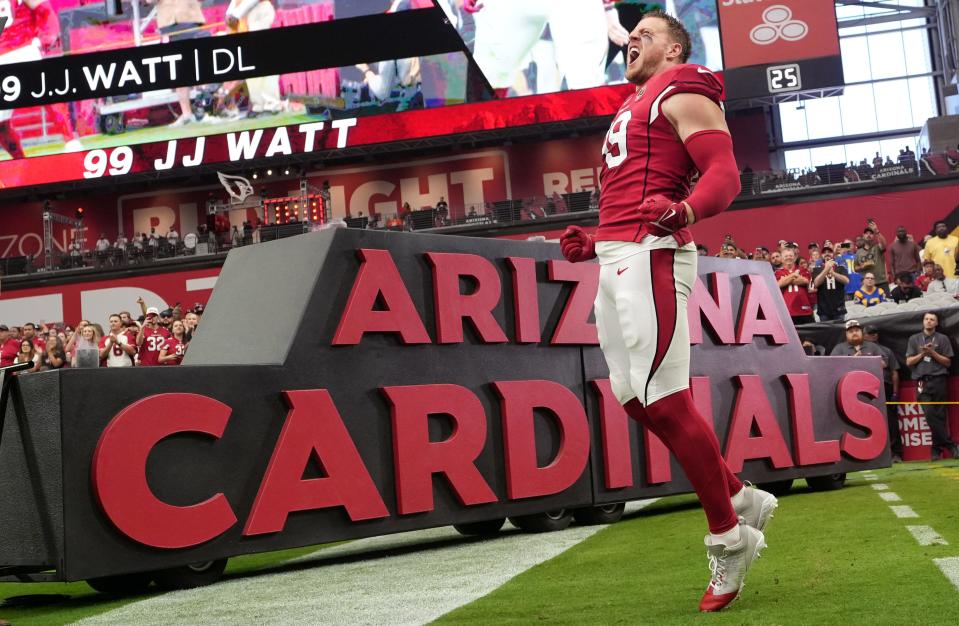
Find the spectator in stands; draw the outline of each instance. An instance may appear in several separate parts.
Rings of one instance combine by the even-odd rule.
[[[954,295],[959,295],[959,281],[955,278],[949,278],[946,276],[942,266],[937,264],[934,268],[932,278],[928,283],[925,293],[948,293]]]
[[[823,255],[823,265],[815,270],[813,283],[817,296],[816,308],[820,321],[842,320],[846,314],[845,299],[845,288],[849,280],[846,268],[834,260],[832,248],[824,246],[822,251]]]
[[[180,365],[184,356],[187,346],[186,328],[184,322],[180,320],[175,320],[172,325],[171,335],[166,340],[162,346],[159,356],[159,364],[166,365]]]
[[[709,252],[708,247],[703,244],[697,243],[696,247],[698,256],[708,256]]]
[[[856,255],[852,248],[852,240],[846,239],[840,245],[839,252],[836,258],[837,262],[845,267],[849,281],[846,286],[846,295],[847,299],[852,299],[856,291],[860,288],[862,281],[862,275],[855,270],[855,261]]]
[[[4,324],[0,324],[0,366],[8,366],[13,364],[16,357],[20,350],[20,344],[18,339],[14,337],[9,327]]]
[[[737,250],[735,245],[728,243],[723,243],[719,252],[718,257],[723,258],[728,258],[732,259],[737,258]]]
[[[870,217],[863,233],[863,244],[856,254],[856,270],[861,273],[870,272],[875,276],[876,286],[888,294],[889,290],[888,279],[886,273],[885,252],[887,243],[874,220]]]
[[[109,320],[110,332],[102,337],[99,344],[100,359],[108,367],[129,367],[134,365],[133,357],[136,353],[135,340],[131,340],[129,336],[125,331],[119,314],[111,314]]]
[[[883,160],[879,152],[876,152],[874,157],[872,161],[873,168],[877,170],[883,166]]]
[[[179,233],[172,224],[171,225],[166,235],[167,246],[169,247],[169,253],[175,256],[177,247],[179,243]]]
[[[99,346],[101,337],[96,326],[83,321],[78,324],[78,329],[74,336],[75,340],[74,344],[75,348],[71,357],[71,366],[76,367],[100,367]],[[67,345],[68,353],[71,346]]]
[[[27,322],[22,327],[20,337],[25,340],[30,340],[36,349],[42,352],[45,347],[45,337],[38,336],[36,332],[36,325],[31,322]]]
[[[105,233],[101,233],[100,237],[95,244],[96,257],[97,265],[98,267],[108,260],[111,245]]]
[[[782,254],[779,249],[775,250],[772,250],[769,255],[769,261],[774,271],[778,271],[783,265]]]
[[[860,304],[867,308],[888,300],[884,290],[876,286],[875,276],[872,272],[868,272],[863,275],[863,283],[860,289],[855,292],[853,299],[855,303]]]
[[[900,382],[899,373],[900,364],[891,349],[879,343],[879,330],[876,326],[867,325],[863,330],[863,337],[866,342],[876,345],[883,354],[883,373],[886,402],[894,402],[898,400]],[[892,456],[892,462],[897,463],[902,461],[902,444],[899,424],[898,407],[894,404],[886,404],[888,435]]]
[[[753,260],[762,261],[769,261],[770,255],[769,249],[764,246],[757,246],[754,251],[753,256]]]
[[[193,334],[198,326],[199,320],[199,316],[195,311],[191,310],[185,315],[184,320],[186,341],[188,342],[192,340]]]
[[[179,316],[179,304],[174,308],[169,308],[165,309],[159,313],[159,325],[169,331],[173,321]]]
[[[159,310],[155,307],[149,307],[146,313],[143,325],[136,336],[136,342],[140,365],[147,366],[155,366],[161,363],[159,359],[163,345],[170,335],[170,330],[160,325]]]
[[[66,356],[63,343],[58,336],[51,336],[46,340],[45,351],[43,357],[43,368],[49,370],[60,369],[66,366],[68,362]]]
[[[950,234],[947,226],[943,221],[935,224],[935,235],[924,244],[923,255],[924,260],[931,260],[942,267],[946,278],[956,278],[957,253],[959,255],[959,238]]]
[[[923,297],[923,291],[915,285],[912,272],[902,272],[896,276],[896,287],[890,291],[889,298],[897,303],[905,302],[914,299]]]
[[[808,256],[808,264],[810,269],[814,269],[822,267],[823,263],[822,253],[818,243],[814,242],[810,242],[807,246]]]
[[[24,338],[20,340],[20,345],[19,350],[14,360],[14,364],[25,363],[34,363],[33,367],[24,371],[23,373],[30,373],[39,371],[42,365],[42,357],[41,352],[37,349],[32,340]]]
[[[891,268],[893,276],[898,276],[905,272],[912,274],[913,278],[917,277],[921,269],[921,252],[919,247],[909,236],[904,226],[898,226],[896,232],[896,238],[889,247]]]
[[[808,271],[796,265],[796,258],[795,251],[791,248],[787,248],[782,254],[783,266],[774,273],[792,319],[796,325],[814,322],[813,311],[809,298],[808,289],[811,279]]]
[[[846,322],[845,327],[845,341],[836,345],[830,353],[831,356],[873,356],[882,358],[882,352],[876,344],[864,342],[863,329],[859,321],[853,319]]]
[[[920,273],[916,280],[916,285],[921,288],[924,292],[927,291],[930,281],[933,280],[935,271],[936,264],[932,260],[922,261],[922,273]]]
[[[926,312],[923,317],[923,327],[921,332],[911,336],[907,343],[906,365],[911,369],[912,379],[917,381],[917,402],[942,402],[947,400],[947,380],[954,350],[948,337],[937,332],[938,316],[935,312]],[[959,457],[959,448],[954,440],[950,438],[946,425],[946,407],[941,404],[924,404],[925,416],[933,437],[933,460],[940,458],[940,450],[949,450],[953,457]]]

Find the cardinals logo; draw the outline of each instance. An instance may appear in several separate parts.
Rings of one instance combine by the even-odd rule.
[[[253,194],[254,190],[252,185],[249,180],[241,176],[229,175],[218,172],[218,178],[230,197],[232,205],[241,203]]]

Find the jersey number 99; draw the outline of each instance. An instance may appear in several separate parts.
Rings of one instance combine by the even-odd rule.
[[[604,142],[603,153],[607,168],[613,168],[623,163],[627,157],[627,129],[628,123],[631,119],[631,111],[627,109],[616,118],[611,125]]]

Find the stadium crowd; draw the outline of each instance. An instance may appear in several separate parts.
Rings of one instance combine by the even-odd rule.
[[[142,313],[138,318],[133,318],[128,310],[109,315],[106,327],[97,322],[80,320],[75,326],[28,322],[18,327],[0,323],[0,367],[26,362],[34,365],[24,372],[29,373],[71,367],[118,367],[179,365],[199,325],[204,309],[203,305],[198,303],[185,312],[179,303],[162,311],[155,307],[147,307],[143,299],[138,297],[137,303]]]
[[[759,246],[749,253],[738,247],[732,235],[726,235],[716,257],[765,261],[771,264],[791,317],[796,325],[828,321],[959,304],[959,279],[956,274],[959,257],[959,237],[950,234],[946,223],[936,223],[934,235],[927,235],[919,242],[902,226],[897,227],[892,244],[886,239],[875,220],[869,218],[858,237],[807,243],[804,255],[797,242],[781,240],[773,247]],[[700,244],[698,248],[701,255],[709,255],[709,249]]]

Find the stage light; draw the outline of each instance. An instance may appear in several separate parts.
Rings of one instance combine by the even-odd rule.
[[[258,179],[258,172],[253,172],[252,177],[254,180]]]
[[[290,175],[290,170],[288,167],[284,169],[284,175]]]
[[[273,174],[273,173],[272,169],[268,169],[266,172],[267,177],[268,176],[272,176]]]
[[[83,220],[85,211],[83,207],[78,207],[75,211],[75,218],[78,220]]]

